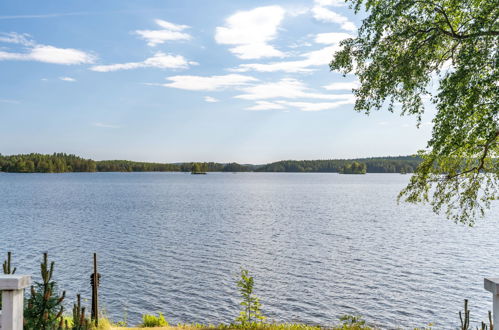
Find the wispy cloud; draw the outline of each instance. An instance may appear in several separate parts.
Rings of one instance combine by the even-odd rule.
[[[69,65],[92,63],[95,61],[95,56],[89,53],[77,49],[69,48],[60,48],[48,45],[37,44],[35,41],[31,40],[30,36],[26,34],[8,33],[9,34],[5,34],[0,35],[0,42],[7,43],[21,44],[26,47],[26,52],[21,53],[17,52],[0,51],[0,61],[10,60],[25,61],[35,61],[47,63]]]
[[[323,86],[326,90],[334,91],[345,90],[351,90],[359,87],[360,85],[361,84],[357,81],[352,81],[354,82],[339,82],[333,83]]]
[[[246,108],[246,110],[258,111],[271,110],[282,110],[287,108],[284,105],[273,102],[265,101],[257,101],[254,105]]]
[[[8,99],[1,99],[0,97],[0,103],[16,104],[20,104],[20,101],[16,100]]]
[[[237,74],[227,74],[229,75],[209,76],[203,76],[183,75],[167,77],[170,82],[165,84],[160,84],[161,86],[194,91],[217,91],[232,87],[243,86],[251,82],[255,82],[259,79],[249,76]]]
[[[321,44],[339,44],[342,40],[353,37],[352,36],[352,35],[348,33],[340,32],[331,32],[327,33],[321,33],[317,34],[315,38],[315,42]]]
[[[252,70],[260,72],[276,72],[280,71],[290,73],[301,73],[314,71],[321,66],[327,66],[331,60],[333,53],[340,50],[339,43],[345,39],[351,37],[351,34],[340,32],[333,32],[331,33],[320,33],[315,36],[315,44],[328,45],[328,46],[315,50],[302,53],[298,55],[301,59],[295,60],[278,61],[267,63],[249,63],[241,64],[237,67],[230,70],[234,72],[246,72]]]
[[[236,56],[242,59],[256,59],[268,57],[283,57],[286,55],[268,43],[276,38],[278,29],[285,15],[285,10],[279,6],[267,6],[265,7],[260,7],[247,11],[240,11],[227,18],[224,26],[216,28],[215,39],[217,43],[227,45],[233,45],[230,51]]]
[[[183,40],[187,40],[191,39],[191,35],[182,31],[190,27],[186,25],[180,25],[176,24],[160,19],[156,19],[155,23],[163,29],[156,30],[136,30],[135,33],[139,35],[142,39],[146,40],[148,45],[152,47],[156,46],[156,45],[165,43],[167,41]]]
[[[297,108],[302,111],[320,111],[334,109],[344,105],[352,104],[352,100],[346,99],[348,100],[344,100],[335,102],[314,102],[292,101],[277,101],[277,103]]]
[[[0,33],[0,43],[5,43],[20,44],[26,46],[34,46],[35,44],[31,38],[29,34],[21,34],[13,32],[9,32],[11,33]]]
[[[341,7],[345,7],[347,4],[345,0],[316,0],[314,1],[316,5],[323,6]]]
[[[212,103],[220,102],[219,101],[219,99],[209,96],[205,96],[204,98],[205,102]]]
[[[140,68],[149,68],[172,69],[186,69],[193,65],[197,65],[198,63],[193,61],[189,61],[180,55],[174,55],[168,54],[161,52],[157,52],[151,57],[141,62],[132,62],[115,64],[105,65],[99,65],[89,68],[93,71],[102,72],[108,72],[122,70],[128,70]]]
[[[59,77],[60,80],[68,82],[75,82],[76,80],[76,79],[69,77]]]
[[[344,100],[333,102],[313,102],[299,101],[279,100],[270,102],[268,101],[256,101],[254,105],[246,108],[246,110],[258,111],[273,110],[286,110],[290,108],[295,108],[301,111],[305,111],[309,112],[318,111],[329,110],[337,108],[343,105],[351,104],[351,100]]]
[[[351,94],[325,94],[313,92],[302,82],[293,78],[285,78],[275,82],[270,82],[258,84],[240,88],[245,93],[235,96],[235,98],[250,100],[259,100],[283,98],[292,99],[311,99],[334,100],[347,100],[352,103],[355,97]]]
[[[66,16],[74,16],[87,15],[90,13],[84,12],[75,12],[71,13],[62,13],[42,14],[37,14],[17,15],[6,15],[0,16],[0,20],[21,19],[42,18],[50,18]]]
[[[342,29],[348,31],[355,31],[357,26],[346,17],[328,8],[329,7],[340,6],[340,2],[338,1],[314,0],[315,4],[312,9],[313,16],[316,20],[328,23],[334,23],[339,24]]]
[[[242,64],[231,70],[235,72],[246,72],[252,70],[260,72],[276,72],[280,71],[290,73],[310,72],[316,69],[313,67],[327,66],[333,56],[331,55],[339,49],[337,45],[333,45],[317,50],[304,53],[299,56],[304,59],[288,61],[282,61],[267,63],[250,63]]]
[[[105,123],[99,122],[94,122],[96,123],[92,123],[92,126],[103,128],[113,128],[111,129],[121,128],[121,126],[112,124]]]

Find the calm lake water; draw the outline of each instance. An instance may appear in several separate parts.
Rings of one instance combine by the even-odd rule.
[[[102,280],[100,292],[101,304],[115,321],[126,315],[131,324],[139,323],[141,313],[163,312],[170,322],[229,322],[237,316],[239,299],[234,280],[241,266],[248,269],[255,275],[256,291],[270,320],[291,322],[296,321],[325,325],[335,322],[340,314],[360,314],[369,322],[388,329],[423,326],[433,321],[439,329],[455,329],[459,322],[458,314],[464,298],[470,299],[473,321],[485,320],[487,311],[491,308],[491,297],[483,288],[483,277],[492,276],[499,277],[499,210],[497,206],[474,228],[457,225],[433,214],[426,207],[395,203],[397,194],[409,179],[409,175],[391,174],[370,174],[362,176],[331,174],[245,173],[232,174],[213,173],[203,176],[175,173],[82,173],[60,174],[0,174],[0,257],[11,249],[19,273],[34,274],[37,280],[40,256],[45,250],[56,263],[55,277],[61,288],[67,291],[69,305],[78,291],[86,298],[91,297],[89,283],[93,251],[98,253]]]

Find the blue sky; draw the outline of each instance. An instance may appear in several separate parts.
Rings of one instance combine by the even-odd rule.
[[[422,128],[416,129],[416,119],[382,111],[367,116],[354,111],[351,90],[356,84],[355,75],[344,77],[328,69],[328,63],[340,40],[356,33],[362,18],[338,0],[239,1],[235,0],[191,1],[157,0],[125,1],[121,0],[91,1],[23,1],[3,0],[0,4],[0,154],[36,152],[44,153],[61,152],[73,153],[95,159],[125,159],[162,162],[203,161],[262,163],[284,159],[319,159],[411,154],[424,147],[431,133],[431,116],[424,117]]]

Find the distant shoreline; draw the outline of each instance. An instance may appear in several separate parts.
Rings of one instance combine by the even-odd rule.
[[[160,163],[138,162],[123,160],[111,160],[97,161],[90,159],[85,159],[75,155],[60,153],[48,154],[40,154],[33,153],[7,156],[0,154],[0,172],[15,173],[56,173],[81,172],[191,172],[193,166],[197,166],[201,172],[274,172],[303,173],[339,173],[354,163],[365,168],[365,173],[413,173],[422,160],[417,156],[396,156],[348,159],[310,160],[285,160],[261,165],[230,163],[200,162],[170,163]]]
[[[88,172],[8,172],[0,171],[0,174],[64,174],[87,174],[122,173],[164,173],[187,174],[191,175],[191,172],[175,171],[110,171],[102,172],[98,171]],[[336,172],[293,172],[289,171],[285,172],[255,171],[235,172],[219,171],[211,171],[202,174],[228,174],[251,173],[258,173],[287,174],[337,174],[347,176],[359,176],[356,174],[348,174]],[[364,174],[397,174],[401,175],[408,174],[414,174],[412,173],[407,173],[385,172],[368,172]]]

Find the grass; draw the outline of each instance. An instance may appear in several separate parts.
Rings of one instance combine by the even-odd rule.
[[[325,327],[313,326],[302,324],[264,324],[249,326],[245,326],[217,325],[219,326],[212,325],[192,324],[194,325],[181,324],[176,326],[156,327],[153,329],[158,330],[204,330],[202,329],[211,330],[238,330],[242,329],[259,330],[326,330],[324,329],[332,330],[373,330],[375,329],[362,324],[354,324],[343,323],[343,324],[331,327]],[[140,327],[122,328],[124,327],[112,327],[111,330],[139,330],[144,328]]]
[[[300,324],[280,324],[278,325],[271,325],[245,328],[239,327],[221,326],[223,327],[215,326],[209,326],[197,325],[193,326],[185,325],[176,326],[160,327],[155,327],[154,330],[204,330],[202,329],[211,330],[237,330],[241,329],[264,330],[321,330],[325,329],[336,330],[374,330],[374,328],[364,326],[352,325],[342,325],[329,328],[321,327],[311,326]],[[116,330],[142,330],[145,328],[133,328],[113,327],[109,329]]]

